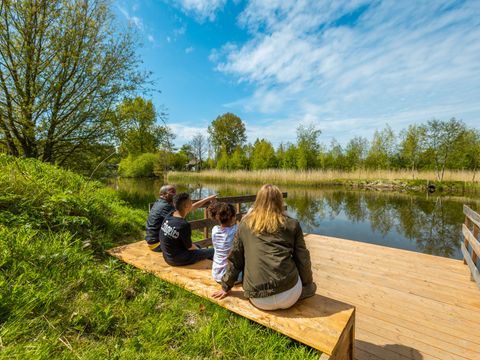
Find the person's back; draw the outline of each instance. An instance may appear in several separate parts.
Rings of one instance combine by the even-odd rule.
[[[294,287],[299,277],[306,284],[313,282],[309,254],[304,242],[302,230],[297,220],[287,217],[284,227],[272,234],[255,234],[244,221],[240,224],[237,235],[243,249],[244,257],[244,271],[243,286],[246,297],[260,298],[280,293]]]
[[[189,222],[185,220],[186,215],[191,211],[196,209],[214,199],[216,195],[213,195],[197,202],[193,205],[188,193],[181,193],[175,196],[173,200],[175,211],[166,217],[161,227],[159,236],[161,249],[165,261],[172,266],[181,266],[193,264],[204,259],[212,259],[214,254],[214,249],[199,249],[196,245],[192,244],[191,235],[191,226]]]
[[[165,218],[175,210],[175,209],[172,203],[173,197],[176,193],[175,187],[168,185],[164,185],[160,190],[160,198],[156,200],[150,209],[146,224],[146,233],[145,238],[151,250],[155,250],[156,251],[160,250],[159,241],[160,229],[163,222]]]
[[[311,296],[315,293],[316,286],[313,282],[310,255],[305,243],[302,230],[298,221],[287,216],[284,211],[282,194],[276,186],[270,185],[264,185],[257,194],[256,200],[253,207],[240,224],[228,260],[228,268],[222,279],[222,290],[212,293],[212,297],[220,299],[227,296],[239,273],[244,271],[243,284],[244,294],[256,307],[266,310],[285,309],[295,304],[298,299]]]
[[[221,225],[212,227],[212,242],[215,252],[212,267],[212,276],[216,282],[220,282],[222,277],[226,271],[228,255],[230,254],[232,243],[238,227],[236,223],[236,211],[233,205],[221,202],[219,203],[213,203],[208,209],[209,217],[220,222]]]

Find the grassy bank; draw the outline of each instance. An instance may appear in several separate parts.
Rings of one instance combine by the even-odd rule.
[[[114,191],[98,183],[86,181],[82,177],[33,160],[20,160],[0,154],[0,359],[143,359],[214,358],[318,358],[318,353],[287,338],[235,315],[209,302],[105,255],[104,250],[118,243],[141,238],[147,211],[130,208]]]
[[[339,185],[362,188],[370,188],[400,190],[411,190],[416,191],[425,190],[429,184],[434,184],[440,191],[480,191],[480,177],[474,177],[474,173],[469,171],[446,171],[443,182],[437,182],[434,171],[421,171],[413,173],[405,170],[395,171],[382,171],[360,170],[348,172],[329,170],[324,171],[320,170],[304,171],[270,169],[255,171],[230,171],[208,170],[200,172],[169,172],[167,178],[169,182],[203,182],[256,184],[273,183],[284,186],[294,185],[299,186],[306,186]]]

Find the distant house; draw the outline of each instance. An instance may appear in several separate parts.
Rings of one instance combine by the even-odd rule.
[[[200,161],[196,159],[192,159],[187,163],[186,167],[188,171],[198,171],[200,168]]]

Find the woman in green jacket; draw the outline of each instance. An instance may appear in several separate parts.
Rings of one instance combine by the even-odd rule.
[[[243,285],[245,296],[250,299],[253,305],[264,310],[286,309],[294,305],[299,299],[314,295],[316,288],[312,278],[310,255],[305,245],[302,230],[298,221],[285,215],[282,192],[275,185],[264,185],[259,191],[252,209],[245,217],[240,224],[228,260],[227,270],[222,279],[222,289],[212,294],[213,298],[220,299],[225,298],[237,279],[240,272],[244,272]]]

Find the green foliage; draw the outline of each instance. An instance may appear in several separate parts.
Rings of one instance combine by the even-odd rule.
[[[277,160],[275,155],[275,151],[271,143],[264,139],[260,139],[262,140],[257,139],[254,144],[252,153],[251,162],[251,168],[254,170],[266,169],[271,168],[275,168],[277,165]]]
[[[146,219],[146,211],[133,210],[125,205],[113,190],[107,189],[97,182],[87,181],[80,176],[34,160],[22,160],[0,154],[0,359],[103,359],[242,358],[272,358],[277,357],[297,359],[318,358],[318,353],[283,336],[235,315],[209,302],[168,284],[152,275],[129,266],[116,259],[105,256],[104,249],[131,236],[139,239]]]
[[[159,162],[159,157],[157,154],[149,153],[145,153],[140,155],[136,156],[129,155],[129,156],[121,160],[119,166],[119,172],[121,176],[128,177],[151,177],[155,176],[154,170],[155,164]]]
[[[224,149],[228,155],[232,155],[236,148],[243,145],[246,141],[245,126],[241,119],[237,116],[231,113],[225,113],[214,120],[208,128],[208,132],[210,136],[210,140],[216,152],[218,159],[220,156],[221,149]]]
[[[312,124],[308,126],[300,125],[297,129],[297,168],[303,170],[315,168],[317,164],[317,159],[320,148],[320,145],[318,141],[321,131],[315,128],[316,127]]]
[[[139,89],[145,82],[148,75],[138,71],[139,60],[134,51],[136,45],[131,34],[118,31],[109,0],[88,1],[84,0],[42,0],[38,1],[2,1],[0,7],[0,82],[2,86],[0,93],[0,139],[12,155],[38,158],[51,163],[62,164],[74,153],[81,153],[84,148],[94,143],[101,144],[109,140],[112,133],[108,115],[111,106],[125,96]]]
[[[157,117],[164,118],[165,114],[158,114],[151,100],[146,100],[141,97],[132,98],[125,98],[117,107],[116,112],[111,114],[111,120],[115,133],[115,135],[119,142],[120,154],[123,156],[130,155],[135,156],[146,153],[154,153],[161,148],[169,148],[173,135],[168,127],[157,125]]]

